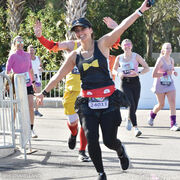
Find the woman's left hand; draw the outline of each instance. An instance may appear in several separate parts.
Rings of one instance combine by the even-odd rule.
[[[139,75],[136,71],[132,70],[131,69],[130,75],[129,73],[130,77],[135,77]]]
[[[178,76],[178,74],[175,70],[174,72],[174,76]]]
[[[36,91],[36,87],[35,83],[32,83],[32,86],[35,93]]]

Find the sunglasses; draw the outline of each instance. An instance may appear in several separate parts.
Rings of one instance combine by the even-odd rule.
[[[16,41],[17,44],[24,44],[24,41]]]
[[[126,47],[131,47],[132,46],[131,43],[127,43],[122,46]]]

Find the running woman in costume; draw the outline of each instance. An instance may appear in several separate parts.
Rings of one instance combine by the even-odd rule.
[[[65,90],[64,94],[63,99],[64,112],[67,117],[68,120],[67,125],[71,132],[71,134],[68,140],[68,145],[70,149],[74,149],[76,145],[76,139],[78,131],[78,125],[79,117],[77,113],[75,112],[74,105],[77,97],[80,93],[80,88],[81,90],[80,84],[81,84],[79,71],[77,67],[75,66],[71,72],[66,76]],[[52,51],[56,52],[60,50],[64,50],[68,52],[69,53],[74,50],[78,48],[80,45],[80,41],[78,40],[72,40],[55,43],[53,41],[49,41],[42,36],[42,27],[41,23],[37,21],[37,22],[34,28],[36,36],[41,43],[42,44],[51,51]],[[89,160],[89,158],[85,153],[87,142],[84,132],[83,128],[81,126],[80,131],[80,142],[79,155],[78,159],[82,162],[90,161]],[[109,17],[105,17],[103,20],[105,24],[106,24],[108,28],[113,29],[119,25],[113,20]],[[113,48],[117,48],[118,45],[120,40],[119,40],[114,44]]]
[[[133,45],[130,39],[124,39],[121,44],[121,47],[124,52],[124,54],[122,54],[116,57],[115,63],[113,69],[113,74],[119,76],[121,80],[121,87],[122,91],[126,94],[129,100],[131,105],[129,111],[129,115],[127,119],[126,120],[126,126],[127,130],[131,130],[131,122],[134,128],[134,133],[137,138],[139,136],[143,133],[138,129],[137,125],[137,121],[136,112],[137,109],[140,96],[141,84],[140,86],[139,75],[146,74],[149,70],[148,64],[145,61],[140,55],[134,52],[132,52]],[[139,63],[143,67],[142,71],[138,71],[138,67]],[[117,72],[119,67],[121,67],[121,72]]]
[[[34,80],[34,74],[32,68],[31,58],[29,53],[28,53],[23,50],[24,44],[23,38],[20,36],[16,36],[18,37],[15,37],[12,43],[11,49],[7,63],[6,68],[7,74],[11,74],[11,70],[16,74],[24,73],[26,80],[27,91],[28,97],[29,108],[31,124],[31,130],[32,138],[36,138],[38,137],[35,133],[33,129],[34,125],[34,113],[33,96],[35,87],[34,86],[35,81]],[[32,80],[31,80],[29,72],[30,73],[31,73]]]
[[[47,85],[40,94],[37,95],[40,104],[43,100],[43,99],[52,88],[56,86],[58,82],[62,80],[74,67],[76,65],[79,70],[82,83],[81,87],[82,91],[81,96],[76,101],[76,109],[85,132],[88,144],[88,150],[89,154],[98,174],[98,180],[106,180],[107,178],[104,170],[99,140],[99,126],[101,127],[103,140],[104,144],[109,148],[116,151],[121,166],[124,171],[129,168],[129,161],[124,147],[119,139],[117,139],[117,135],[118,127],[121,123],[120,104],[121,100],[119,97],[119,90],[115,90],[115,85],[110,75],[108,59],[110,48],[124,32],[129,27],[135,22],[142,13],[148,9],[147,4],[148,0],[145,0],[139,9],[122,21],[123,22],[113,30],[96,41],[92,38],[93,30],[92,26],[88,20],[84,18],[79,18],[72,23],[72,28],[71,30],[75,32],[77,39],[81,41],[81,46],[76,51],[72,51],[67,58],[56,74],[52,77]]]
[[[172,48],[170,43],[164,43],[162,46],[161,52],[159,58],[158,58],[154,68],[153,71],[152,75],[154,79],[153,87],[152,90],[155,94],[158,102],[158,104],[154,106],[153,110],[151,111],[150,116],[148,120],[148,124],[153,127],[154,120],[158,112],[164,107],[165,99],[166,95],[168,100],[170,109],[170,119],[171,123],[170,126],[170,130],[175,131],[176,131],[180,130],[176,123],[176,91],[172,77],[172,75],[176,76],[179,74],[175,71],[174,66],[174,59],[170,56],[172,51]]]
[[[28,46],[27,51],[30,53],[31,57],[32,67],[34,74],[35,85],[36,89],[36,93],[39,93],[41,90],[41,86],[40,71],[44,70],[42,68],[42,66],[41,61],[39,57],[37,56],[35,56],[35,54],[36,50],[34,49],[33,45],[29,45],[31,46]],[[37,104],[35,100],[35,108],[34,115],[37,116],[41,117],[43,116],[38,110],[39,106]]]

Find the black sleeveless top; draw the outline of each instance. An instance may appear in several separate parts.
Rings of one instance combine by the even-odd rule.
[[[79,70],[82,83],[81,87],[82,87],[83,90],[88,90],[106,87],[107,86],[114,85],[114,83],[111,77],[110,72],[108,60],[101,52],[98,47],[97,42],[98,41],[95,41],[94,48],[94,52],[92,57],[88,59],[84,59],[80,51],[77,55],[76,62],[76,66],[77,66]]]

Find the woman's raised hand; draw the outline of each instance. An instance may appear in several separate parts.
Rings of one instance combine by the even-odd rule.
[[[36,36],[37,37],[41,37],[42,35],[42,25],[40,21],[38,20],[37,20],[34,26],[34,32]]]
[[[113,18],[108,17],[104,17],[103,20],[103,21],[107,26],[109,29],[114,29],[119,25],[116,23],[117,22],[112,19]]]
[[[148,0],[145,0],[142,4],[140,8],[138,9],[141,10],[142,13],[149,9],[151,6],[149,7],[147,6],[148,2]]]

